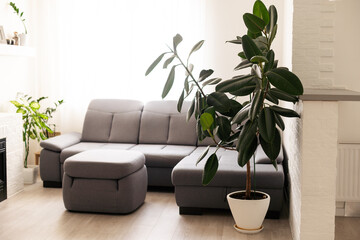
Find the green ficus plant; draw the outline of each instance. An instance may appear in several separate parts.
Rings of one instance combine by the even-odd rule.
[[[24,12],[21,12],[14,2],[10,2],[9,5],[13,8],[14,12],[20,19],[24,27],[25,33],[26,35],[27,33],[27,29],[25,23],[25,18],[23,16]]]
[[[55,107],[50,107],[46,108],[44,112],[40,111],[40,102],[48,97],[42,97],[34,101],[31,96],[25,95],[24,97],[20,97],[18,101],[10,101],[17,109],[16,113],[21,113],[23,121],[23,140],[25,147],[24,167],[27,168],[27,162],[28,160],[30,139],[36,140],[39,142],[48,138],[46,133],[54,133],[47,123],[50,118],[52,118],[52,114],[56,111],[57,107],[63,103],[63,100],[60,100],[54,103]]]
[[[198,79],[192,74],[194,67],[189,61],[191,54],[200,49],[204,42],[203,40],[195,44],[191,50],[185,63],[179,55],[176,48],[183,39],[178,33],[173,39],[173,47],[168,47],[169,51],[162,53],[148,68],[145,75],[149,74],[165,56],[170,56],[164,61],[163,68],[167,68],[172,63],[171,69],[163,90],[162,98],[166,97],[172,86],[175,78],[175,68],[182,66],[185,70],[184,86],[181,92],[177,107],[180,112],[184,99],[194,91],[192,102],[187,114],[187,121],[193,114],[197,122],[197,134],[200,142],[207,137],[212,138],[217,148],[215,152],[208,157],[204,169],[202,181],[204,185],[208,185],[217,172],[219,162],[216,153],[220,148],[237,151],[237,162],[242,167],[246,166],[247,170],[246,187],[246,198],[251,199],[251,179],[250,160],[254,155],[259,143],[277,170],[277,164],[276,159],[279,154],[281,146],[281,135],[279,129],[284,130],[285,125],[281,117],[300,117],[295,111],[278,106],[280,100],[295,103],[299,100],[298,96],[303,94],[303,87],[299,78],[285,67],[278,67],[278,60],[275,60],[275,53],[271,48],[277,32],[277,9],[272,5],[267,9],[262,1],[258,0],[254,2],[253,13],[244,13],[243,19],[248,31],[246,35],[237,36],[235,40],[227,41],[230,43],[242,45],[242,51],[238,53],[241,62],[233,70],[248,69],[250,73],[243,75],[236,75],[232,79],[224,80],[220,78],[210,78],[214,71],[210,69],[201,71]],[[206,94],[204,88],[209,85],[215,85],[215,91]],[[203,153],[198,159],[197,164],[208,155],[209,147]],[[247,99],[240,104],[238,97]]]

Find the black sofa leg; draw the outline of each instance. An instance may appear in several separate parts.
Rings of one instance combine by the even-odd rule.
[[[43,181],[43,187],[46,188],[62,188],[62,182],[50,181]]]
[[[182,215],[202,215],[202,208],[188,207],[179,207],[179,214]]]

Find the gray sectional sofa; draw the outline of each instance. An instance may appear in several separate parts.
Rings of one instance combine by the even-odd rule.
[[[138,151],[144,154],[148,178],[148,186],[175,186],[175,197],[181,213],[185,213],[202,208],[228,208],[226,200],[226,194],[234,190],[244,189],[245,183],[245,169],[241,169],[237,164],[236,152],[232,151],[219,150],[220,165],[218,173],[208,187],[201,186],[201,178],[204,161],[195,167],[196,161],[207,145],[213,144],[211,139],[206,139],[202,142],[198,142],[195,129],[196,123],[194,118],[186,122],[186,111],[191,103],[185,102],[181,113],[176,112],[177,101],[152,101],[145,104],[135,100],[105,99],[97,99],[90,102],[85,118],[82,133],[70,133],[55,137],[41,142],[42,151],[40,157],[40,172],[44,187],[61,187],[64,173],[63,167],[66,159],[80,152],[97,149],[113,149]],[[281,209],[283,201],[284,173],[281,155],[278,160],[279,170],[275,170],[268,159],[261,154],[256,154],[257,189],[270,193],[271,199],[269,211],[278,213]]]

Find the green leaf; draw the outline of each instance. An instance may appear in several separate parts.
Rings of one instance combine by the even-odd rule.
[[[286,101],[295,103],[298,102],[299,98],[296,96],[291,95],[284,92],[280,90],[275,88],[271,88],[268,93],[269,94],[270,94],[278,99]]]
[[[213,74],[214,71],[211,69],[207,69],[209,70],[202,70],[200,73],[199,77],[198,82],[201,82]]]
[[[233,124],[235,123],[240,124],[249,118],[249,115],[250,105],[248,105],[244,107],[233,117],[235,118],[233,118],[231,123]]]
[[[248,121],[244,126],[241,131],[238,140],[237,147],[238,153],[239,151],[238,158],[238,163],[242,168],[247,163],[255,151],[257,146],[257,138],[256,133],[257,127],[257,123],[255,120],[254,122]]]
[[[251,75],[246,75],[244,76],[240,76],[236,78],[224,81],[220,83],[216,86],[216,91],[219,92],[233,92],[237,91],[245,86],[252,85],[254,85],[253,76]]]
[[[264,21],[265,25],[269,24],[270,19],[269,18],[269,13],[266,7],[262,1],[257,0],[254,4],[253,9],[253,14],[258,17],[262,19]]]
[[[211,78],[213,79],[209,79],[205,81],[202,83],[203,87],[207,85],[215,85],[219,83],[222,79],[220,78]]]
[[[282,116],[287,117],[296,117],[300,118],[299,114],[296,112],[290,109],[283,108],[278,106],[270,106],[271,109],[275,112]]]
[[[226,112],[221,112],[222,115],[231,117],[232,118],[243,108],[242,104],[241,104],[237,101],[233,99],[229,99],[230,105],[230,110]]]
[[[234,68],[234,70],[238,70],[250,67],[254,64],[250,62],[246,59],[244,60],[238,65]]]
[[[267,100],[277,105],[279,104],[279,100],[269,92],[268,92],[265,97]]]
[[[201,48],[204,42],[204,40],[202,40],[200,41],[194,45],[189,54],[188,59],[189,59],[192,53],[195,52]]]
[[[181,94],[177,104],[177,109],[180,114],[183,105],[184,97],[184,91],[182,91],[182,94]]]
[[[20,109],[17,109],[16,113],[26,114],[26,111],[24,109],[18,108]]]
[[[40,136],[42,140],[46,140],[48,138],[42,133],[44,132],[40,132]]]
[[[164,63],[163,65],[163,69],[166,69],[170,63],[174,60],[175,56],[176,55],[173,55],[167,59]]]
[[[268,13],[269,11],[269,23],[266,27],[267,32],[270,33],[275,25],[277,24],[277,11],[274,5],[271,5],[269,8]]]
[[[253,56],[261,56],[262,54],[260,50],[255,43],[249,36],[245,35],[242,38],[243,43],[242,45],[244,53],[247,59],[250,61]]]
[[[155,68],[162,59],[166,53],[162,53],[149,67],[146,72],[145,75],[146,76]]]
[[[280,152],[281,144],[281,139],[279,131],[276,128],[275,133],[275,135],[273,141],[269,142],[265,141],[260,135],[260,143],[266,155],[269,157],[273,164],[276,169],[277,169],[276,161],[275,161]]]
[[[247,34],[250,38],[255,39],[260,36],[262,36],[262,33],[260,32],[254,33],[249,30],[248,29]]]
[[[183,39],[181,35],[179,34],[177,34],[177,35],[173,37],[173,44],[174,52],[176,52],[176,49],[178,45]]]
[[[212,115],[212,114],[206,112],[202,114],[201,113],[200,119],[200,123],[203,131],[209,130],[212,125],[214,121],[214,119]]]
[[[220,139],[224,141],[228,139],[230,136],[231,130],[231,126],[230,122],[227,117],[222,116],[220,116],[216,118],[216,123],[218,127],[217,135]]]
[[[259,132],[262,137],[265,141],[269,142],[273,141],[273,140],[275,136],[275,128],[276,130],[275,123],[275,119],[273,111],[268,107],[265,107],[260,113],[258,122]]]
[[[210,148],[210,144],[199,157],[196,163],[196,167],[198,164],[199,162],[200,164],[200,162],[208,153]]]
[[[194,113],[195,105],[195,98],[194,98],[190,106],[190,107],[187,112],[186,121],[188,122],[193,114]]]
[[[188,77],[190,76],[187,76],[184,81],[184,88],[187,94],[189,94],[189,86]]]
[[[226,112],[230,110],[230,103],[229,99],[226,95],[226,94],[219,92],[214,92],[207,96],[207,104],[211,106],[214,106],[215,110],[221,112]]]
[[[243,59],[246,59],[245,53],[244,52],[240,52],[239,54],[238,52],[238,56]]]
[[[285,125],[283,121],[281,116],[275,112],[274,113],[275,121],[276,123],[283,132],[285,129]]]
[[[24,105],[22,104],[21,104],[17,101],[9,101],[16,107],[21,107]]]
[[[176,65],[172,67],[166,82],[164,87],[163,90],[162,94],[162,98],[165,98],[171,89],[174,81],[175,75],[175,69]]]
[[[29,105],[33,110],[37,110],[40,109],[40,104],[38,102],[34,101],[32,101]]]
[[[264,21],[260,18],[254,15],[249,13],[245,13],[243,16],[243,19],[245,24],[249,31],[250,31],[253,33],[257,33],[263,31],[266,25]]]
[[[266,63],[264,67],[264,71],[265,73],[273,68],[274,64],[274,62],[275,54],[273,50],[270,50],[267,54],[266,59],[267,57],[268,62]]]
[[[229,42],[229,43],[238,44],[242,44],[242,42],[241,37],[236,38],[238,39],[226,41],[226,43]]]
[[[277,23],[273,28],[270,34],[270,40],[269,38],[270,45],[272,43],[276,35],[277,31],[277,25],[278,27]]]
[[[295,95],[302,95],[303,93],[303,88],[302,84],[300,80],[296,75],[284,68],[277,68],[271,70],[266,73],[266,75],[272,85],[288,94]]]
[[[217,171],[218,167],[218,159],[215,153],[213,153],[207,160],[207,161],[205,165],[202,177],[202,184],[204,185],[208,185],[215,175]]]
[[[190,75],[189,74],[189,72],[191,73],[192,73],[193,69],[194,69],[194,65],[193,64],[189,64],[189,66],[187,68],[189,71],[190,72],[187,71],[185,71],[185,75],[186,77]]]
[[[254,121],[259,113],[260,110],[263,104],[264,100],[264,94],[262,90],[257,90],[259,91],[256,91],[251,103],[249,114],[250,120],[253,121]]]
[[[266,57],[262,56],[253,56],[250,60],[250,62],[255,63],[264,63],[262,62],[268,63],[268,59]]]

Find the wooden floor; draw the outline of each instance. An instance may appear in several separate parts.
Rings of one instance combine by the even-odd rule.
[[[73,239],[80,240],[99,239],[103,240],[108,239],[141,239],[168,240],[172,239],[211,240],[216,239],[283,240],[292,240],[291,236],[288,219],[270,220],[266,219],[264,223],[264,229],[261,233],[254,235],[247,235],[236,232],[233,228],[233,220],[229,211],[210,211],[200,216],[179,215],[173,193],[167,192],[148,192],[144,205],[134,213],[127,215],[90,214],[69,212],[63,206],[61,189],[43,189],[40,180],[37,184],[25,187],[24,191],[0,203],[0,240],[29,240],[34,239],[38,240],[47,239],[51,240],[62,239],[68,240]],[[341,226],[339,232],[345,231],[350,223],[337,219],[337,227]],[[353,227],[352,233],[357,234],[359,223]],[[356,239],[360,238],[343,238],[337,236],[339,240]]]

